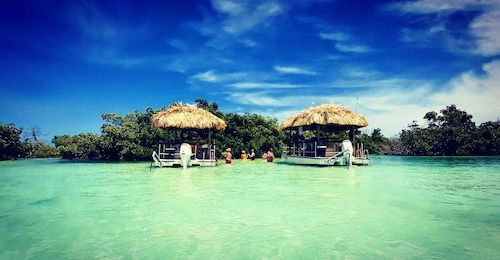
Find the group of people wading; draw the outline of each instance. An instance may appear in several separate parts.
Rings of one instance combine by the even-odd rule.
[[[251,149],[250,153],[248,153],[244,150],[241,151],[240,160],[244,161],[248,159],[253,160],[255,160],[256,157],[254,149]],[[266,152],[264,152],[262,157],[265,161],[269,162],[273,162],[274,157],[275,158],[272,147]],[[222,155],[225,159],[226,164],[230,164],[232,160],[233,156],[231,150],[231,148],[227,148],[225,152],[222,153]]]

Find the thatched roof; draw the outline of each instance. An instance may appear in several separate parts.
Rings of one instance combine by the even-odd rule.
[[[359,128],[368,126],[368,122],[365,117],[354,112],[340,105],[327,104],[317,106],[313,106],[308,109],[303,111],[296,115],[287,118],[278,128],[280,130],[295,128],[302,126],[304,127],[318,125],[332,126],[339,129]]]
[[[220,131],[225,129],[227,125],[224,120],[221,119],[210,112],[192,105],[183,106],[182,104],[175,104],[169,108],[156,113],[151,116],[151,124],[153,128],[169,128],[192,129],[215,129]]]

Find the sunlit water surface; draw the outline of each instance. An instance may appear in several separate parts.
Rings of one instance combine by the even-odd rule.
[[[281,163],[266,163],[259,160],[201,168],[150,168],[150,163],[113,163],[69,162],[55,159],[25,160],[0,162],[0,259],[88,259],[92,258],[115,259],[343,259],[417,258],[422,259],[498,259],[500,255],[500,157],[399,157],[373,156],[373,166],[365,167],[338,168],[294,166]]]

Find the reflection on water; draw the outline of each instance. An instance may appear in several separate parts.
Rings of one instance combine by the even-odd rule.
[[[212,167],[149,169],[149,163],[70,163],[58,160],[30,160],[0,163],[0,259],[39,258],[254,258],[283,258],[290,259],[313,258],[465,258],[493,259],[500,254],[500,182],[499,157],[397,157],[373,156],[373,165],[368,167],[308,167],[258,161],[236,162]]]

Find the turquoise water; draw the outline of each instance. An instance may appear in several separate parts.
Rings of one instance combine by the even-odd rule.
[[[43,159],[0,162],[0,259],[234,259],[471,259],[498,259],[500,255],[500,157],[398,157],[374,156],[370,167],[332,168],[310,167],[252,161],[202,168],[149,168],[150,163],[97,163],[69,162],[53,159]]]

